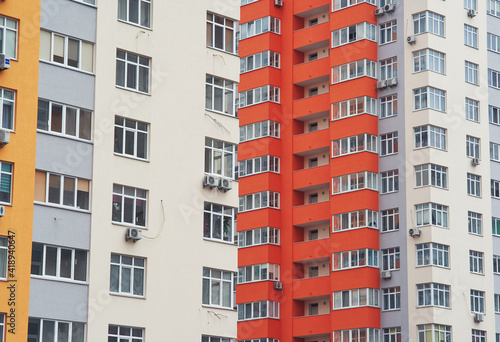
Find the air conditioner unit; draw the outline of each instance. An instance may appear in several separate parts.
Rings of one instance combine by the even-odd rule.
[[[0,206],[0,217],[3,217],[5,214],[5,206]]]
[[[221,178],[219,181],[218,188],[223,190],[226,191],[231,190],[232,188],[232,181],[228,179],[224,178]]]
[[[396,86],[397,84],[397,78],[393,77],[395,78],[388,79],[387,82],[387,86],[392,87]]]
[[[142,232],[140,229],[134,228],[127,228],[126,233],[126,241],[130,240],[130,239],[134,241],[134,243],[142,238]]]
[[[6,130],[2,129],[0,129],[0,148],[9,143],[10,141],[10,132]]]
[[[409,233],[410,237],[418,237],[420,236],[420,232],[419,228],[411,228],[410,230],[409,228]]]
[[[480,164],[480,162],[479,158],[474,158],[471,160],[471,164],[472,166],[476,166]]]
[[[384,81],[378,81],[377,84],[377,88],[380,89],[385,89],[387,86],[387,81],[383,80]]]
[[[477,14],[476,10],[472,9],[469,9],[467,13],[468,17],[472,18],[476,16]]]
[[[392,276],[391,271],[382,271],[381,276],[382,279],[391,279]]]
[[[10,67],[10,59],[8,58],[6,58],[5,54],[0,54],[0,71],[11,68]]]
[[[283,0],[275,0],[274,3],[275,6],[278,7],[282,7],[283,5]]]
[[[484,315],[481,313],[475,313],[474,318],[474,322],[479,323],[484,321]]]
[[[395,8],[395,5],[393,4],[386,4],[383,8],[385,13],[386,12],[389,13],[394,12]]]
[[[212,175],[205,175],[203,185],[203,187],[210,187],[211,189],[218,186],[219,184],[219,178]]]
[[[375,16],[380,16],[384,14],[384,12],[383,8],[377,8],[375,11]]]
[[[407,44],[408,42],[411,46],[412,45],[416,43],[416,39],[415,35],[410,35],[412,36],[408,36],[407,39]]]
[[[282,290],[283,288],[283,283],[279,281],[276,281],[274,284],[274,289],[277,290]]]

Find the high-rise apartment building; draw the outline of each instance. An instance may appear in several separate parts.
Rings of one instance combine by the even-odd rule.
[[[498,110],[500,21],[500,1],[310,0],[251,0],[242,2],[239,46],[241,70],[239,89],[240,145],[238,149],[240,197],[238,221],[239,247],[237,298],[238,310],[238,341],[339,341],[446,341],[471,340],[475,342],[499,341],[500,288],[498,280],[500,255],[499,158],[500,135]],[[494,225],[490,234],[490,217]]]

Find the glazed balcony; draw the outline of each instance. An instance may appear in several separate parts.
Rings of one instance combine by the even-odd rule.
[[[302,52],[312,50],[329,44],[331,31],[329,22],[324,22],[313,26],[306,27],[298,30],[294,32],[294,49]]]

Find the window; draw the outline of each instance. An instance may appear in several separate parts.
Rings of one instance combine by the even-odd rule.
[[[401,327],[394,327],[392,328],[386,328],[382,329],[382,338],[383,342],[400,342],[402,341],[401,334]]]
[[[472,234],[478,235],[482,235],[482,215],[478,213],[474,212],[468,211],[468,232]]]
[[[17,59],[17,43],[18,25],[18,21],[0,15],[0,53],[5,54],[7,58]]]
[[[467,194],[473,196],[480,197],[481,193],[480,194],[481,186],[481,177],[473,174],[467,173]]]
[[[382,270],[384,271],[388,271],[399,270],[400,268],[400,247],[396,247],[392,248],[384,249],[381,250],[382,258]]]
[[[492,178],[491,183],[491,197],[496,198],[500,198],[500,181],[494,180]]]
[[[318,240],[319,236],[318,231],[318,229],[311,229],[313,230],[309,230],[308,235],[309,235],[308,238],[309,241]]]
[[[381,211],[381,228],[382,232],[386,232],[395,231],[399,230],[399,208],[393,208],[395,209],[390,209]]]
[[[464,0],[464,8],[466,9],[470,9],[477,10],[477,7],[476,0]]]
[[[500,256],[498,255],[494,255],[493,258],[493,272],[496,274],[500,274]]]
[[[206,95],[205,108],[208,110],[213,111],[231,116],[235,116],[235,82],[228,80],[220,78],[214,76],[206,75]]]
[[[207,268],[203,268],[203,293],[202,304],[216,307],[233,308],[232,295],[234,283],[233,272],[226,271]]]
[[[140,189],[116,184],[113,184],[113,194],[112,217],[112,221],[115,223],[121,223],[144,227],[146,226],[147,198],[147,190]]]
[[[333,215],[332,219],[334,232],[352,229],[369,227],[370,228],[377,229],[377,220],[378,212],[374,211],[366,209],[367,210],[362,210],[344,213]]]
[[[334,336],[334,341],[339,342],[364,341],[362,342],[379,342],[380,329],[372,328],[364,328],[358,329],[336,331],[333,332]]]
[[[417,284],[417,306],[421,307],[430,306],[434,306],[450,308],[450,286],[442,284],[434,283],[427,283],[423,284]]]
[[[429,109],[434,109],[440,111],[445,111],[445,92],[441,90],[430,87],[426,87],[417,89],[413,90],[414,96],[414,110]]]
[[[279,281],[279,265],[266,263],[264,264],[252,265],[238,268],[238,284],[260,281]]]
[[[495,88],[500,89],[500,72],[490,69],[488,69],[488,86]]]
[[[235,21],[212,13],[207,13],[207,23],[206,42],[207,46],[221,50],[231,53],[235,53]]]
[[[488,0],[487,3],[487,13],[494,16],[500,17],[500,1],[498,0]]]
[[[428,70],[442,74],[444,74],[444,54],[434,50],[428,49],[421,50],[413,52],[413,72],[419,72]]]
[[[494,161],[500,161],[500,144],[498,144],[490,142],[490,159]]]
[[[4,342],[5,320],[5,314],[0,314],[0,342]]]
[[[253,105],[269,101],[276,103],[280,103],[280,88],[270,85],[264,86],[252,89],[239,93],[239,108],[242,108]]]
[[[478,330],[476,329],[472,329],[472,342],[486,342],[486,331]]]
[[[14,128],[15,99],[15,92],[11,90],[3,89],[5,88],[0,88],[0,116],[1,128],[8,130],[13,130]]]
[[[376,73],[377,63],[373,61],[366,59],[356,61],[338,66],[332,68],[332,84],[350,80],[366,76],[372,78],[376,78]]]
[[[143,122],[133,120],[117,116],[115,116],[114,139],[114,152],[117,154],[142,159],[147,159],[148,153],[148,124]]]
[[[244,247],[255,246],[263,244],[272,244],[279,245],[280,242],[279,237],[279,229],[270,227],[265,227],[261,228],[254,229],[238,232],[238,241],[239,247]]]
[[[143,27],[150,28],[151,14],[151,0],[118,0],[118,19],[127,22],[138,25]]]
[[[379,43],[382,44],[389,43],[397,40],[397,20],[393,20],[382,24],[380,24],[380,36]]]
[[[239,197],[239,212],[241,212],[265,208],[272,208],[279,209],[279,193],[271,191],[265,191],[263,192],[255,193],[242,196]]]
[[[375,0],[335,0],[335,10],[337,10],[341,9],[355,5],[362,3],[366,3],[374,5],[376,4]]]
[[[89,42],[85,42],[79,39],[73,38],[42,30],[40,32],[40,59],[46,61],[54,63],[61,64],[65,66],[74,68],[91,73],[93,72],[94,44]]]
[[[81,322],[58,321],[45,319],[33,318],[30,317],[28,323],[28,341],[59,342],[83,342],[86,340],[85,331],[85,323]]]
[[[362,22],[357,24],[346,27],[336,30],[332,32],[332,48],[339,46],[358,41],[365,39],[376,41],[376,26],[367,22]]]
[[[377,137],[369,134],[360,134],[360,135],[348,137],[332,141],[332,158],[335,157],[354,153],[367,151],[370,152],[377,153]]]
[[[238,304],[238,309],[237,307],[238,315],[238,321],[242,321],[255,319],[266,318],[279,318],[279,302],[269,301],[257,301],[259,302],[254,302]]]
[[[444,36],[444,17],[438,14],[428,11],[423,12],[419,13],[413,15],[413,22],[414,34],[419,34],[427,32],[440,36]]]
[[[445,129],[430,125],[424,125],[426,126],[414,127],[414,141],[416,149],[420,148],[431,147],[443,150],[447,149],[446,148],[446,131]]]
[[[270,172],[279,173],[279,158],[274,156],[266,155],[267,156],[258,157],[241,161],[238,164],[238,176],[243,177],[261,173],[266,172]]]
[[[11,204],[12,188],[13,166],[13,164],[1,161],[0,162],[0,203],[4,203]]]
[[[355,250],[333,253],[333,270],[349,269],[353,268],[366,267],[368,266],[378,268],[378,250],[368,249],[361,249],[359,250]]]
[[[466,138],[466,156],[471,158],[475,158],[479,159],[480,155],[479,154],[479,140],[478,138],[467,135]]]
[[[470,270],[471,273],[481,274],[485,273],[483,271],[483,252],[473,251],[474,250],[469,250],[469,254]]]
[[[395,310],[401,309],[401,305],[400,302],[401,298],[400,287],[391,287],[393,288],[388,288],[382,289],[382,298],[383,304],[382,308],[384,311]]]
[[[266,67],[280,68],[280,54],[273,51],[268,50],[256,54],[240,58],[240,73],[244,73]]]
[[[236,212],[235,208],[207,202],[204,202],[204,217],[203,234],[204,238],[232,243],[236,228]]]
[[[392,170],[385,172],[381,172],[381,193],[383,194],[388,193],[395,192],[399,191],[399,175],[398,170]]]
[[[347,117],[366,113],[369,114],[376,115],[376,99],[369,97],[366,96],[335,103],[332,104],[332,120],[341,119]]]
[[[225,142],[209,138],[205,138],[205,173],[216,175],[231,179],[235,178],[234,172],[236,157],[236,146],[230,143]]]
[[[333,292],[333,310],[340,309],[344,309],[356,307],[368,306],[379,307],[379,290],[370,288],[362,288],[360,289],[356,289]]]
[[[308,276],[309,278],[318,277],[319,275],[319,268],[318,266],[308,267]]]
[[[347,192],[366,189],[377,191],[377,175],[378,174],[366,171],[361,172],[332,178],[332,194],[344,193]]]
[[[240,30],[241,34],[240,38],[241,40],[258,35],[268,32],[277,33],[275,34],[280,34],[280,19],[269,16],[257,19],[246,23],[240,24]]]
[[[117,50],[116,58],[116,86],[130,90],[132,90],[144,93],[149,93],[150,71],[150,59],[146,57],[141,56],[120,50]]]
[[[83,250],[63,247],[51,246],[33,242],[32,247],[31,274],[40,276],[57,278],[60,280],[72,280],[85,282],[87,279],[87,251]]]
[[[95,0],[75,0],[77,1],[92,5],[95,5]]]
[[[220,337],[203,335],[202,336],[201,342],[235,342],[235,340],[231,338]],[[259,340],[260,342],[260,339]]]
[[[0,237],[0,280],[7,280],[8,260],[8,241],[9,243],[8,237]],[[0,331],[0,336],[3,336],[1,329]]]
[[[487,48],[488,50],[493,52],[500,53],[500,36],[498,36],[488,32],[487,35]]]
[[[110,281],[110,293],[123,294],[137,296],[144,296],[145,272],[145,260],[144,258],[115,254],[111,254]]]
[[[470,294],[471,310],[472,313],[484,313],[484,291],[470,290]]]
[[[144,342],[144,329],[142,328],[129,327],[125,326],[109,325],[108,328],[108,342]]]
[[[240,142],[243,142],[269,136],[271,137],[280,138],[280,126],[279,122],[267,120],[264,121],[262,121],[240,127]]]
[[[423,226],[430,225],[446,228],[448,225],[447,218],[448,220],[448,207],[439,204],[431,203],[425,203],[423,204],[419,204],[415,206],[416,212],[416,221],[417,227]]]
[[[475,48],[479,47],[477,45],[478,40],[477,37],[477,28],[464,24],[464,44],[471,47]]]
[[[492,217],[492,231],[494,236],[500,236],[500,218],[498,218]]]
[[[381,144],[380,153],[381,156],[389,155],[398,153],[398,132],[393,132],[385,134],[384,134],[380,136],[380,140]]]
[[[38,101],[38,111],[37,128],[40,130],[69,137],[82,139],[88,141],[92,139],[92,112],[85,109],[70,106],[46,100],[40,99]]]
[[[469,120],[477,122],[479,121],[479,116],[478,118],[479,112],[479,103],[478,101],[467,98],[465,100],[465,109],[466,119]]]
[[[252,3],[260,0],[241,0],[241,6]],[[201,341],[204,342],[206,341]]]
[[[427,324],[423,325],[417,325],[418,331],[418,342],[432,342],[451,341],[451,326],[442,325],[436,324]]]
[[[435,243],[425,243],[421,244],[417,244],[416,248],[417,252],[417,266],[434,266],[449,267],[449,246],[444,245]]]
[[[89,195],[90,181],[88,180],[41,171],[35,171],[35,202],[47,203],[69,207],[84,210],[89,210]]]
[[[447,168],[433,164],[424,164],[415,166],[415,186],[418,187],[431,186],[435,186],[441,188],[447,188]]]
[[[394,57],[380,61],[380,80],[386,80],[397,77],[397,57]]]
[[[397,103],[397,95],[388,95],[390,96],[381,97],[380,100],[380,118],[384,118],[389,117],[396,116],[398,112]]]
[[[473,84],[478,85],[478,65],[467,61],[465,61],[465,81]]]

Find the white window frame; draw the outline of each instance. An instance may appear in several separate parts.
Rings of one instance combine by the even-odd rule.
[[[493,255],[493,273],[496,274],[500,274],[500,255]]]
[[[0,281],[2,281],[7,280],[8,276],[8,256],[9,238],[6,236],[0,236]],[[0,337],[3,336],[1,329],[0,330]],[[1,342],[1,338],[0,341]]]
[[[236,52],[236,35],[237,21],[228,18],[211,12],[207,12],[206,26],[207,34],[207,40],[210,38],[211,41],[207,41],[207,47],[227,52],[232,54]],[[221,41],[219,43],[218,39],[217,30],[220,30],[221,34],[220,37]]]
[[[476,329],[472,329],[472,341],[475,342],[486,342],[486,331]]]
[[[236,116],[236,83],[230,80],[207,74],[206,77],[206,87],[205,108],[206,110],[234,117]],[[215,101],[220,98],[220,102],[218,105]]]
[[[236,233],[236,208],[231,207],[215,203],[204,202],[204,210],[203,237],[207,240],[227,243],[234,244],[234,237]],[[217,223],[218,227],[214,227]]]
[[[378,213],[375,211],[367,209],[355,211],[332,215],[332,232],[338,232],[348,230],[363,228],[367,228],[378,229]]]
[[[445,167],[433,164],[424,164],[420,165],[416,165],[414,168],[415,174],[415,187],[435,186],[439,188],[446,189],[447,187],[447,168]]]
[[[0,203],[11,204],[12,200],[12,196],[13,174],[14,164],[3,161],[0,161]],[[4,194],[8,194],[8,201],[2,199],[6,195]]]
[[[365,249],[353,250],[333,253],[332,259],[333,261],[333,266],[332,270],[335,271],[358,268],[367,267],[379,268],[379,251],[367,248]]]
[[[333,332],[334,340],[336,342],[344,342],[359,341],[358,338],[364,338],[363,341],[366,342],[379,342],[380,330],[375,328],[361,328],[359,329],[343,330],[335,331]]]
[[[369,306],[378,308],[380,304],[379,301],[379,289],[371,288],[361,288],[359,289],[353,289],[333,292],[332,298],[333,296],[332,310],[338,310]]]
[[[495,70],[489,69],[488,70],[488,86],[496,89],[500,89],[500,72]]]
[[[476,212],[468,211],[468,232],[471,234],[478,235],[482,235],[482,214]]]
[[[470,83],[476,85],[478,85],[478,66],[477,64],[466,61],[465,62],[465,82]]]
[[[213,175],[229,179],[235,179],[236,153],[236,145],[234,144],[206,137],[205,140],[205,174]]]
[[[500,144],[490,142],[490,160],[500,162]]]
[[[384,156],[396,154],[398,153],[398,132],[396,131],[380,135],[380,156]]]
[[[240,40],[242,40],[262,34],[269,32],[274,33],[279,35],[281,32],[281,23],[280,19],[270,16],[265,17],[261,18],[245,23],[240,23]]]
[[[278,192],[270,191],[264,191],[262,192],[255,193],[244,195],[239,197],[239,213],[254,210],[269,208],[280,209],[280,195]]]
[[[133,327],[127,326],[119,326],[110,324],[108,327],[108,338],[116,338],[117,341],[128,342],[144,342],[144,328]]]
[[[15,97],[16,93],[15,91],[3,88],[0,88],[0,122],[1,128],[6,130],[13,131],[15,123],[15,104],[16,100]],[[7,113],[10,107],[10,115]]]
[[[381,311],[389,311],[400,310],[401,308],[401,291],[399,286],[397,287],[385,288],[381,289],[382,295]]]
[[[240,126],[240,143],[257,139],[270,136],[268,137],[280,138],[280,124],[281,123],[269,120],[264,120],[266,121],[261,121],[254,123],[242,126]]]
[[[53,206],[57,206],[76,209],[76,210],[89,211],[90,209],[90,203],[91,195],[90,191],[91,187],[91,181],[89,180],[75,177],[48,172],[37,170],[35,171],[41,174],[45,174],[45,197],[44,202],[35,201],[35,203],[41,203],[48,204]],[[59,202],[50,201],[50,182],[52,176],[55,180],[59,176]],[[74,181],[74,185],[72,191],[74,194],[72,200],[74,205],[66,204],[64,203],[65,197],[64,195],[65,191],[65,180],[70,180],[70,179]],[[81,182],[88,185],[89,191],[79,190],[79,183]],[[78,204],[79,194],[83,195],[84,204],[84,208],[79,207]]]
[[[451,326],[436,324],[432,323],[430,324],[425,324],[417,325],[418,333],[418,342],[432,342],[451,341],[452,339],[451,330]],[[431,336],[431,340],[427,340],[427,336]],[[433,339],[435,335],[436,339]]]
[[[480,197],[481,195],[481,177],[478,175],[467,173],[467,194],[471,196]]]
[[[256,70],[267,67],[272,67],[280,70],[280,53],[268,50],[244,57],[241,57],[240,62],[240,74]]]
[[[446,92],[442,90],[431,87],[423,87],[413,90],[414,106],[414,111],[426,109],[431,109],[443,112],[447,111],[446,110]]]
[[[488,51],[491,51],[496,53],[500,53],[500,36],[487,32],[487,47]],[[500,2],[498,2],[499,4],[499,10],[500,8]]]
[[[151,0],[136,0],[137,10],[137,22],[131,20],[129,11],[131,6],[131,0],[118,0],[118,12],[117,17],[119,21],[142,27],[150,29],[151,25],[151,9],[152,7]],[[125,13],[120,13],[121,8],[125,8]],[[145,15],[143,15],[143,11],[146,11]],[[143,17],[147,18],[144,22]],[[119,16],[122,15],[122,17]]]
[[[377,115],[376,110],[377,104],[377,100],[373,98],[366,96],[355,98],[331,104],[331,119],[332,121],[341,119],[357,115],[364,114]]]
[[[267,85],[256,88],[250,89],[246,91],[239,93],[239,103],[238,108],[243,108],[254,105],[266,102],[280,103],[280,88],[272,85]]]
[[[469,250],[469,255],[470,273],[477,274],[484,274],[484,261],[483,263],[484,257],[484,253],[479,251]]]
[[[397,116],[398,112],[398,99],[397,94],[395,94],[386,96],[380,98],[380,118],[386,118],[390,117]]]
[[[468,98],[465,98],[465,115],[466,119],[471,121],[478,122],[479,122],[479,101]]]
[[[262,173],[267,172],[280,173],[280,161],[279,157],[268,155],[263,156],[250,159],[243,160],[238,162],[238,177],[240,178]]]
[[[415,205],[416,225],[417,227],[428,226],[435,226],[444,228],[448,228],[448,207],[443,205],[429,202],[427,203],[417,204]]]
[[[253,3],[258,1],[260,0],[241,0],[241,6],[242,6]],[[247,341],[242,341],[245,342]]]
[[[357,5],[363,3],[365,3],[370,4],[375,6],[377,1],[373,0],[336,0],[332,1],[332,5],[334,5],[334,10],[332,11],[336,11],[345,8]]]
[[[362,22],[356,24],[333,31],[332,32],[332,48],[356,42],[365,39],[370,40],[376,42],[376,25],[366,22]]]
[[[237,284],[241,284],[248,283],[264,281],[279,281],[280,278],[279,275],[280,266],[278,264],[264,263],[265,264],[260,264],[244,266],[238,268],[238,280]]]
[[[434,148],[441,150],[446,150],[446,129],[430,125],[423,125],[425,126],[414,127],[414,149],[427,148],[429,147]]]
[[[450,250],[449,246],[435,243],[424,243],[416,245],[416,253],[417,267],[435,266],[440,267],[449,268],[450,266],[449,255],[450,257]]]
[[[477,10],[477,0],[464,0],[464,9],[468,9]]]
[[[233,294],[235,277],[234,276],[234,272],[223,270],[204,267],[202,276],[203,288],[202,305],[205,306],[232,309],[234,302]],[[218,302],[216,301],[217,297],[214,297],[215,293],[214,291],[218,291]],[[224,303],[224,297],[229,298],[229,303]],[[206,287],[206,286],[208,286],[208,292]]]
[[[268,227],[262,227],[238,232],[238,244],[239,248],[243,248],[248,247],[257,246],[265,244],[280,245],[280,231],[278,228]]]
[[[417,13],[413,15],[413,30],[415,35],[425,33],[431,33],[439,36],[444,37],[444,17],[440,15],[433,12],[427,11]]]
[[[82,283],[86,283],[88,278],[88,267],[89,269],[88,254],[89,254],[87,250],[56,246],[33,242],[33,254],[35,251],[41,251],[41,260],[34,260],[35,256],[36,255],[32,255],[32,271],[31,276],[34,277],[39,277],[49,279],[56,279],[62,281],[66,281]],[[56,257],[54,266],[55,270],[55,274],[48,274],[47,265],[49,261],[47,258],[47,253],[48,249],[55,251]],[[75,266],[80,261],[85,261],[85,279],[75,279]],[[63,276],[61,273],[61,265],[66,262],[70,269],[70,273],[69,277]],[[69,259],[63,260],[62,254],[70,252]],[[83,253],[85,254],[83,260],[77,257],[76,253]],[[33,266],[39,266],[39,273],[33,273],[33,271],[36,267]]]
[[[391,342],[401,341],[401,327],[392,327],[390,328],[383,328],[382,331],[382,340],[385,341],[393,341]]]
[[[494,308],[495,314],[500,314],[500,294],[494,294]]]
[[[482,291],[471,289],[470,291],[470,295],[471,313],[483,313],[484,315],[485,309],[484,303],[485,295],[484,291]]]
[[[389,209],[383,210],[381,212],[381,232],[385,232],[398,231],[399,229],[399,208],[391,208],[393,209]]]
[[[259,319],[264,319],[268,318],[273,319],[279,319],[279,312],[280,310],[278,301],[271,301],[265,300],[263,301],[251,302],[238,304],[237,308],[238,314],[238,322]]]
[[[380,24],[379,25],[380,34],[379,37],[379,45],[382,45],[397,41],[397,20],[391,20],[391,21]]]
[[[498,0],[487,0],[487,14],[498,17],[500,17],[500,1]]]
[[[29,328],[30,333],[28,337],[29,340],[42,341],[42,337],[45,342],[45,334],[53,341],[63,342],[80,341],[86,341],[86,324],[82,322],[63,321],[30,317],[28,323],[31,327]],[[65,337],[62,333],[60,337],[59,335],[60,330],[64,330],[67,334]],[[36,323],[37,330],[35,335],[32,334],[34,326]],[[72,336],[75,332],[79,333],[82,338]],[[0,341],[3,341],[3,335],[0,336]],[[62,328],[66,325],[66,329]]]
[[[114,131],[114,154],[141,160],[148,160],[149,144],[149,124],[144,122],[138,121],[123,117],[115,116]],[[128,137],[131,133],[133,141],[132,140],[133,150],[131,154],[126,152]],[[138,147],[139,141],[139,137],[143,138],[145,150],[140,154]],[[117,140],[121,140],[121,151],[117,144]]]
[[[416,73],[426,71],[430,71],[435,72],[441,74],[445,74],[445,56],[443,53],[430,49],[425,49],[413,52],[413,72]]]
[[[381,185],[380,192],[381,194],[394,193],[399,191],[399,172],[396,168],[396,170],[392,170],[383,172],[382,171],[380,175],[381,181]]]
[[[500,181],[492,179],[491,180],[491,197],[494,198],[499,199],[500,197]]]
[[[235,342],[235,339],[226,337],[216,336],[202,335],[202,337],[201,342]],[[243,341],[238,341],[241,342]]]
[[[377,181],[378,174],[372,172],[366,171],[335,177],[332,178],[332,195],[355,191],[367,189],[370,190],[378,191],[378,179]]]
[[[113,199],[112,204],[113,208],[112,219],[112,223],[144,228],[147,226],[148,202],[148,190],[136,188],[118,184],[113,184]],[[133,204],[132,218],[134,222],[125,222],[125,208],[124,204],[125,200],[131,200]],[[143,218],[144,222],[140,221],[139,213],[138,209],[141,208],[141,203],[143,210]],[[120,212],[120,218],[116,217],[115,210]]]
[[[332,158],[340,156],[352,154],[366,151],[368,152],[377,153],[377,136],[366,133],[335,140],[332,141]]]
[[[0,24],[1,38],[2,44],[0,44],[0,53],[5,54],[7,58],[17,59],[18,34],[18,29],[19,25],[17,20],[9,18],[4,16],[0,16]],[[13,51],[7,51],[7,45],[12,38],[12,34],[14,34],[14,42],[9,44],[9,47],[13,48]],[[9,32],[9,38],[7,36]]]
[[[493,236],[500,236],[500,218],[494,217],[492,217],[492,230]]]
[[[392,271],[399,270],[400,268],[400,247],[394,247],[392,248],[382,249],[381,252],[381,267],[382,271]]]
[[[367,59],[362,59],[355,61],[349,63],[333,67],[332,68],[332,74],[331,76],[332,84],[335,84],[363,77],[368,77],[376,79],[377,75],[376,76],[377,62]]]
[[[478,29],[472,26],[465,24],[464,25],[464,44],[471,47],[476,48],[478,47]]]
[[[466,156],[470,158],[475,158],[479,159],[480,157],[480,139],[472,136],[467,135],[466,138]]]
[[[451,307],[450,300],[450,286],[445,284],[433,283],[426,283],[422,284],[417,284],[417,307],[428,307],[433,306],[438,307],[449,308]]]
[[[129,90],[145,94],[150,94],[150,82],[151,78],[150,71],[151,58],[128,52],[123,50],[117,49],[116,58],[116,87],[122,89]],[[128,78],[129,66],[135,66],[135,84],[130,86],[127,84]],[[119,65],[123,65],[123,79],[118,80],[118,75]],[[146,78],[144,84],[141,85],[141,75]],[[129,60],[129,57],[135,59],[135,61]]]
[[[397,56],[396,56],[386,59],[380,61],[380,80],[387,80],[393,78],[397,78]]]
[[[127,255],[123,255],[115,253],[111,253],[110,264],[110,284],[109,291],[111,294],[144,298],[146,290],[145,288],[146,282],[146,260],[145,258]],[[118,270],[118,288],[116,292],[112,288],[112,276],[113,270]],[[124,272],[130,272],[129,289],[122,289]],[[135,294],[136,277],[141,274],[142,270],[142,285]],[[131,258],[130,264],[123,261],[123,258]],[[142,289],[142,293],[138,291]]]
[[[489,123],[497,125],[500,125],[500,108],[489,105]]]

